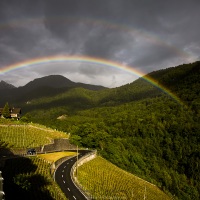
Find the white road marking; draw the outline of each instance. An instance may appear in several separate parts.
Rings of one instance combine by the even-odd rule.
[[[61,171],[64,172],[64,171],[65,170]]]
[[[70,191],[69,187],[68,189],[67,187],[68,191]]]
[[[67,164],[69,164],[68,162]]]
[[[72,197],[76,200],[76,197],[74,196]]]
[[[66,166],[63,167],[66,168]]]
[[[64,179],[63,182],[64,183],[65,183]]]
[[[63,175],[62,176],[63,178]]]

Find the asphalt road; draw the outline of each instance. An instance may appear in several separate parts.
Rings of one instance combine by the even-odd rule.
[[[57,169],[55,173],[55,180],[58,184],[66,196],[69,200],[86,200],[86,198],[77,188],[74,184],[72,180],[70,175],[71,169],[74,164],[77,160],[77,158],[76,156],[62,163]],[[79,154],[78,158],[80,158],[84,156],[85,155],[91,151],[87,150],[79,150]]]

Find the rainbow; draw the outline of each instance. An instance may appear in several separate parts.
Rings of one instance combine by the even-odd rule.
[[[6,66],[0,69],[0,75],[8,72],[27,67],[33,67],[45,64],[61,63],[68,62],[75,62],[88,63],[102,66],[106,66],[122,70],[135,75],[139,77],[141,77],[156,87],[160,89],[167,94],[177,101],[178,103],[183,104],[179,98],[168,89],[165,87],[157,83],[155,80],[141,72],[129,66],[124,65],[117,62],[111,61],[104,59],[92,57],[84,56],[83,56],[61,55],[63,56],[56,56],[42,57],[28,60],[21,62],[16,63],[8,66]]]
[[[135,28],[129,25],[121,24],[112,21],[100,19],[92,19],[81,16],[79,17],[66,16],[68,17],[60,16],[56,16],[54,17],[50,17],[47,19],[48,23],[53,25],[57,24],[61,24],[63,26],[66,24],[76,24],[80,22],[86,25],[91,26],[96,26],[103,27],[106,29],[132,33],[137,36],[142,38],[144,41],[144,39],[148,42],[167,48],[178,56],[185,59],[188,62],[192,62],[190,61],[197,59],[189,53],[180,49],[175,46],[164,41],[157,36],[145,31],[138,29]],[[6,30],[18,28],[32,24],[32,25],[36,25],[42,23],[43,23],[43,18],[39,17],[35,17],[35,18],[14,19],[8,22],[4,23],[0,23],[0,29],[1,31]]]

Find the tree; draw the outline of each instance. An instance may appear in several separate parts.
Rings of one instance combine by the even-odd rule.
[[[2,111],[2,113],[3,117],[8,118],[10,118],[10,113],[9,106],[8,102],[7,102],[4,107]]]

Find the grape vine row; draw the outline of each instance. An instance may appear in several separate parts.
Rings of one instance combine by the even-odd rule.
[[[170,198],[156,186],[145,181],[117,167],[104,159],[100,157],[98,157],[86,163],[79,167],[78,172],[78,179],[79,183],[85,191],[91,195],[92,199],[129,199],[127,200],[134,199],[139,199],[158,200],[162,199],[163,200],[169,200]]]
[[[66,134],[62,132],[56,131],[49,129],[40,128],[35,126],[29,125],[4,125],[0,126],[0,140],[5,142],[9,144],[11,148],[20,148],[29,147],[27,148],[40,146],[51,143],[53,139],[60,138],[67,138],[67,136]]]

